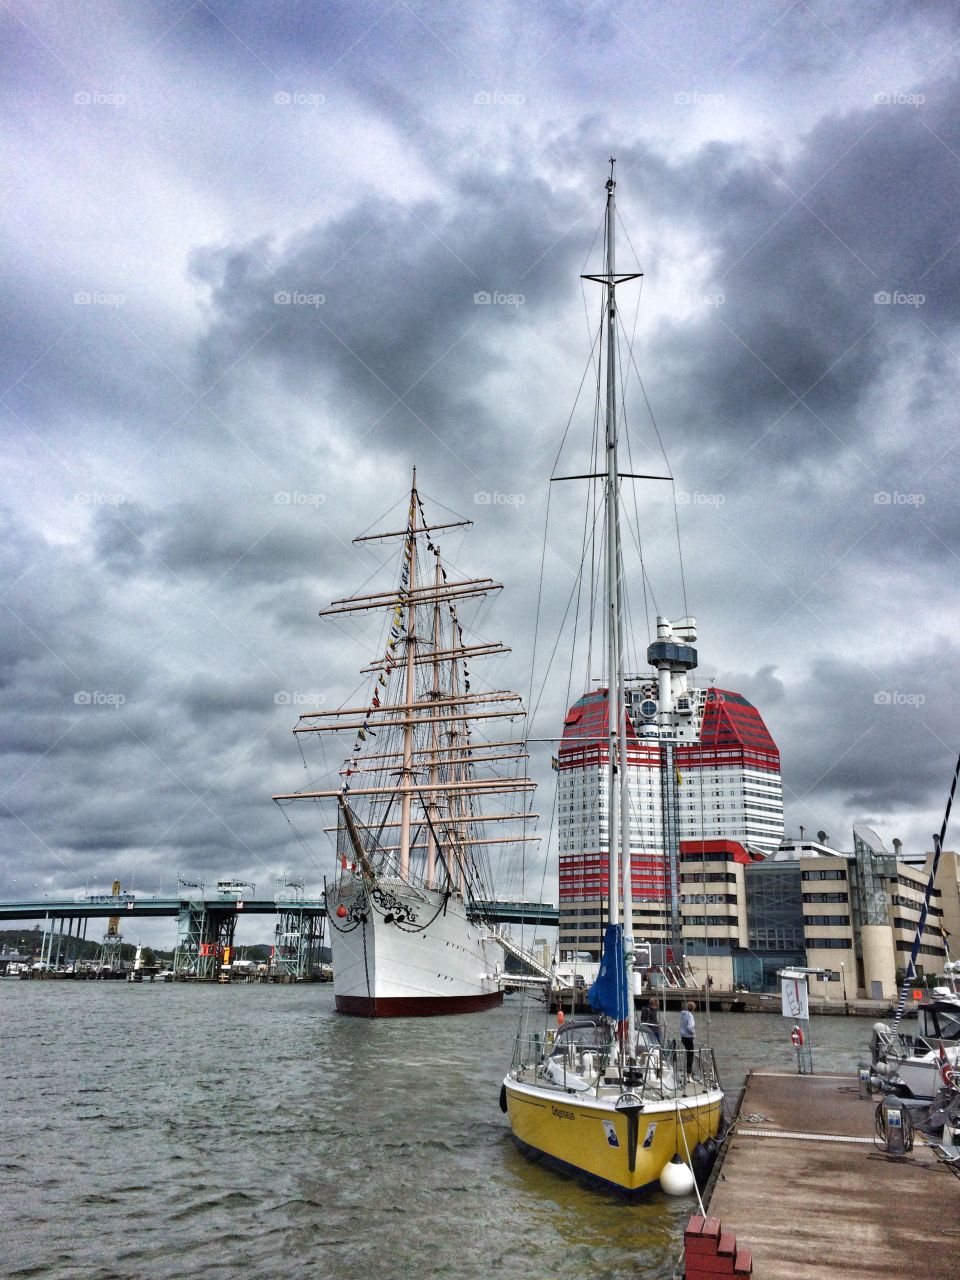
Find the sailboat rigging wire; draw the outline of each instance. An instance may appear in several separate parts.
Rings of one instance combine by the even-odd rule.
[[[693,1169],[692,1159],[686,1134],[686,1130],[680,1114],[680,1099],[678,1094],[676,1101],[677,1109],[677,1127],[682,1134],[687,1155],[687,1163],[694,1175],[694,1186],[701,1215],[706,1218],[706,1212],[695,1173]],[[698,1138],[700,1131],[699,1114],[694,1112],[698,1128]]]
[[[528,737],[533,728],[536,716],[546,688],[547,680],[555,658],[565,624],[570,613],[570,609],[577,590],[577,585],[582,575],[584,565],[581,561],[564,610],[547,666],[536,702],[530,709]]]
[[[671,477],[671,483],[674,499],[674,508],[678,553],[679,568],[684,606],[684,616],[688,615],[688,609],[681,541],[680,537],[679,516],[676,498],[676,486],[673,474],[647,393],[634,356],[632,346],[628,345],[628,353],[641,389],[646,407],[658,441],[665,465]]]
[[[407,500],[405,495],[396,501],[382,513],[374,518],[368,526],[362,530],[358,537],[365,537],[374,526],[391,514],[398,507],[403,507]]]
[[[374,837],[378,844],[380,843],[391,811],[396,798],[397,793],[395,792],[388,797],[388,802],[386,805],[377,830]],[[412,844],[417,840],[415,835]]]
[[[591,670],[593,662],[593,639],[598,596],[596,529],[600,517],[597,499],[597,485],[595,481],[591,481],[584,507],[585,526],[590,529],[583,542],[583,558],[586,563],[587,549],[589,545],[589,568],[586,630],[587,638],[583,684],[585,690],[591,688]],[[595,472],[597,465],[596,441],[591,454],[591,471]]]
[[[308,843],[292,822],[287,811],[289,807],[284,805],[279,802],[276,802],[294,834],[306,851],[308,855],[314,863],[318,871],[323,874],[321,864]],[[328,839],[333,845],[335,843],[328,832]]]
[[[591,686],[595,618],[601,594],[600,587],[600,566],[603,557],[602,546],[603,534],[601,534],[601,544],[598,550],[596,531],[603,509],[602,501],[599,497],[600,487],[596,478],[590,482],[585,504],[585,518],[592,512],[593,517],[590,530],[590,591],[587,636],[586,670],[584,674],[584,688],[588,690]],[[601,437],[599,408],[600,398],[600,369],[598,361],[593,427],[591,439],[590,470],[594,476],[598,475],[600,464]],[[602,317],[597,330],[602,333]]]
[[[573,670],[576,653],[576,636],[577,626],[580,616],[583,587],[583,568],[586,556],[586,549],[589,536],[590,526],[589,522],[590,508],[589,499],[584,505],[583,531],[581,538],[581,555],[580,570],[577,576],[576,603],[574,612],[573,633],[570,651],[570,660],[567,679],[566,706],[570,706]],[[591,465],[591,471],[596,469]]]
[[[457,520],[463,520],[469,523],[473,523],[468,516],[447,506],[418,486],[418,497],[422,496],[430,503],[438,507],[448,514],[455,516]],[[421,502],[421,510],[423,504]]]
[[[653,589],[652,583],[647,574],[641,545],[638,535],[638,528],[628,520],[625,523],[630,533],[633,544],[637,551],[640,562],[644,585],[645,603],[647,589],[655,610],[659,613],[659,607]],[[647,624],[648,639],[652,638],[648,619]],[[636,505],[635,489],[634,485],[634,501]]]
[[[635,533],[628,518],[625,522],[631,531],[638,554],[641,571],[641,580],[644,602],[644,613],[648,644],[652,639],[649,609],[648,593],[658,614],[659,612],[652,585],[648,578],[642,547],[642,539],[640,533],[640,521],[637,500],[637,488],[635,479],[631,484],[631,495],[633,504],[635,523]],[[621,372],[621,400],[623,407],[623,424],[630,472],[635,470],[632,457],[632,441],[626,417],[626,372]],[[636,313],[639,314],[639,300]],[[632,340],[627,349],[632,348]],[[623,371],[623,361],[619,366]]]
[[[533,703],[533,695],[542,601],[547,540],[552,492],[552,486],[548,486],[547,498],[538,582],[534,632],[531,657],[530,678],[527,702],[530,714],[528,733],[532,731],[535,714]]]
[[[593,342],[575,398],[558,446],[551,471],[551,478],[555,477],[560,458],[574,417],[582,390],[592,363],[594,363],[593,357],[597,344],[600,340],[599,331]]]

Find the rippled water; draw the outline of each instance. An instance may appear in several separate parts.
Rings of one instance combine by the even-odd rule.
[[[404,1277],[504,1277],[625,1278],[669,1276],[692,1202],[659,1196],[630,1207],[529,1161],[515,1149],[497,1099],[519,1020],[514,997],[502,1009],[460,1018],[371,1022],[336,1015],[329,987],[220,987],[5,981],[0,982],[0,1215],[3,1219],[0,1271],[5,1277],[233,1277]],[[713,1039],[731,1094],[750,1065],[792,1066],[786,1022],[771,1015],[720,1015],[713,1018]],[[868,1021],[814,1019],[818,1064],[824,1069],[854,1069],[870,1030]]]

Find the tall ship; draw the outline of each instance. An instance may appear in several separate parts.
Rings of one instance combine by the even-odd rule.
[[[329,806],[337,821],[323,829],[336,841],[336,866],[324,889],[330,930],[335,1004],[341,1013],[371,1017],[424,1016],[465,1013],[495,1007],[503,1000],[502,948],[486,914],[494,895],[493,856],[496,850],[535,837],[524,834],[534,782],[526,775],[527,754],[519,729],[525,713],[519,693],[487,686],[474,672],[475,663],[510,652],[504,645],[473,632],[460,611],[502,590],[491,578],[464,578],[446,562],[439,545],[444,537],[471,525],[465,520],[431,522],[426,515],[414,471],[404,527],[357,537],[355,544],[399,543],[388,589],[337,599],[319,616],[380,615],[379,645],[361,673],[366,692],[359,703],[334,710],[305,710],[293,730],[301,746],[314,735],[348,736],[334,784],[275,795],[281,806],[304,801]]]
[[[634,894],[665,897],[662,936],[680,954],[678,813],[661,812],[659,857],[634,859],[642,821],[651,814],[660,791],[662,752],[675,781],[679,772],[673,749],[693,740],[693,730],[674,723],[674,710],[686,712],[684,724],[709,714],[688,677],[696,665],[695,621],[687,616],[672,624],[662,617],[648,655],[659,679],[641,694],[638,719],[651,727],[638,733],[632,714],[631,659],[623,536],[627,521],[622,496],[623,481],[667,479],[620,468],[628,459],[622,386],[617,290],[641,273],[617,271],[615,260],[616,215],[614,165],[611,160],[603,225],[604,269],[582,277],[602,286],[602,306],[594,348],[596,395],[590,463],[580,473],[551,480],[590,482],[580,574],[590,633],[586,648],[587,676],[603,662],[603,686],[578,702],[569,716],[556,765],[560,777],[561,857],[579,856],[582,871],[592,873],[581,900],[601,905],[605,916],[597,977],[586,993],[591,1015],[559,1020],[556,1029],[539,1023],[536,1011],[519,1029],[512,1065],[501,1086],[500,1105],[521,1148],[626,1193],[641,1192],[658,1182],[668,1193],[693,1190],[694,1172],[710,1163],[723,1121],[724,1095],[712,1049],[695,1038],[691,1004],[680,1018],[681,1048],[659,1022],[637,1021],[634,972],[639,968]],[[592,625],[595,617],[603,634],[594,651]],[[582,843],[575,844],[573,817],[580,819]],[[583,827],[591,810],[596,818],[589,833]],[[587,867],[584,852],[598,850]],[[641,766],[656,766],[644,779]],[[634,885],[634,872],[648,881]]]

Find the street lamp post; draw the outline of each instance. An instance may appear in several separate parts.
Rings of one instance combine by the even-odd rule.
[[[847,993],[844,962],[841,961],[840,964],[845,1016],[849,1016],[849,1011],[847,997]]]

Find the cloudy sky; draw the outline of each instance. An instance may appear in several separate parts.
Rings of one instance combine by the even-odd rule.
[[[458,567],[506,583],[483,628],[514,648],[490,678],[527,691],[548,476],[588,358],[594,303],[578,280],[601,218],[608,156],[617,156],[619,214],[645,274],[639,308],[624,295],[638,363],[677,485],[688,606],[700,622],[701,673],[756,700],[782,752],[788,829],[822,827],[844,847],[857,819],[920,850],[938,825],[956,751],[960,127],[955,19],[949,4],[703,3],[366,3],[4,0],[4,332],[0,371],[2,426],[0,897],[105,889],[116,875],[140,893],[173,889],[177,875],[242,875],[266,891],[284,867],[318,884],[331,856],[323,835],[302,822],[308,853],[269,798],[305,777],[291,730],[298,698],[347,699],[376,641],[369,630],[319,621],[327,600],[360,588],[379,562],[349,541],[400,501],[416,462],[425,496],[477,522],[451,549]],[[658,606],[672,617],[684,611],[671,509],[648,485],[640,524]],[[545,628],[571,588],[573,533],[561,522],[545,565]],[[535,732],[557,733],[567,687],[561,670],[545,685]],[[656,440],[635,401],[634,462],[657,464]],[[540,812],[550,809],[553,775],[539,754]]]

